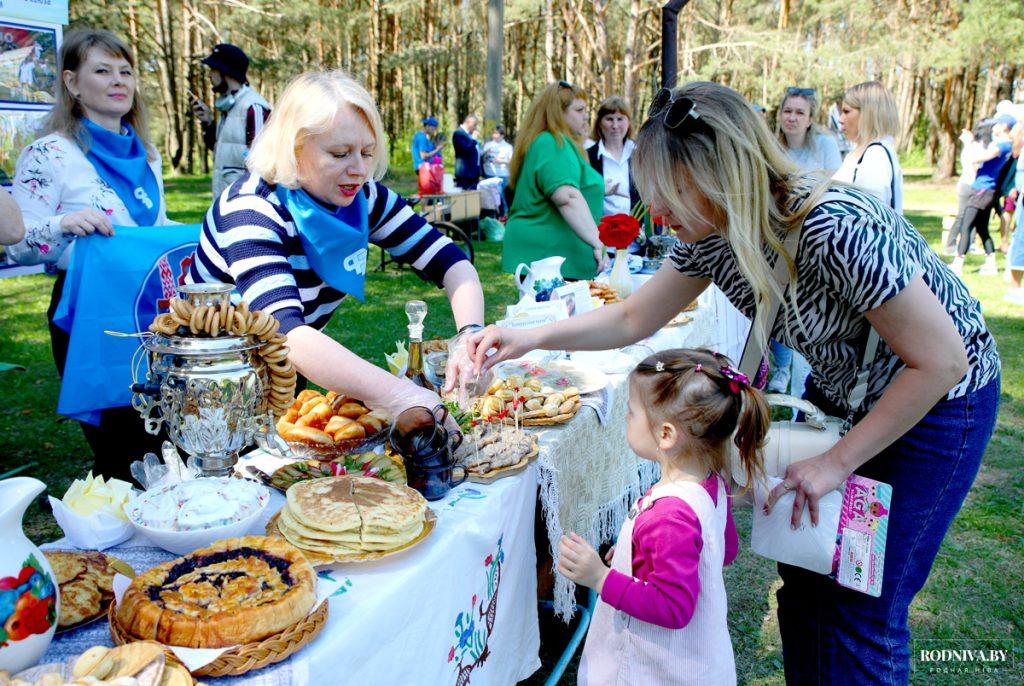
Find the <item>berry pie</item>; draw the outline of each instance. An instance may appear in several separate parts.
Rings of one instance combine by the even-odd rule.
[[[126,633],[137,639],[154,640],[167,645],[201,648],[215,648],[255,642],[281,632],[307,616],[315,602],[315,573],[303,554],[282,538],[249,536],[222,540],[185,556],[158,566],[138,576],[127,589],[116,611],[117,620]]]

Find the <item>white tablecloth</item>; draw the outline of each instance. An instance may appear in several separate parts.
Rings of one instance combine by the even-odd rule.
[[[439,517],[435,531],[414,549],[372,563],[337,565],[317,570],[343,582],[330,600],[329,619],[318,637],[288,661],[239,678],[202,679],[208,683],[281,685],[286,684],[491,684],[505,686],[526,678],[540,667],[534,534],[534,517],[537,489],[537,467],[533,465],[523,473],[488,485],[464,484],[452,491],[446,499],[429,504]],[[94,644],[111,644],[106,623],[98,623],[58,637],[42,661],[57,662]],[[175,556],[152,548],[138,536],[109,552],[126,560],[140,571]],[[279,509],[285,499],[275,490],[267,518]],[[65,541],[46,547],[68,547]]]

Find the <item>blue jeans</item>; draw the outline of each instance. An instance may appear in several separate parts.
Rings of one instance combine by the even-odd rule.
[[[766,391],[793,395],[798,398],[803,397],[806,381],[811,371],[810,365],[803,356],[773,339],[770,342],[772,368],[773,372]]]
[[[910,655],[909,604],[924,585],[944,537],[972,485],[996,421],[1001,383],[997,378],[984,387],[958,399],[942,401],[898,441],[858,469],[858,474],[893,485],[893,492],[884,563],[882,594],[878,599],[840,586],[829,577],[784,564],[777,565],[784,585],[776,592],[787,685],[862,683],[893,685],[909,683]]]

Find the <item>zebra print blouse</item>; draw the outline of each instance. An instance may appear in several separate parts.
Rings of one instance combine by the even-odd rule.
[[[797,258],[797,299],[802,327],[786,295],[771,337],[803,354],[812,367],[812,381],[830,401],[847,410],[868,328],[864,313],[878,307],[896,295],[918,274],[950,314],[965,343],[970,369],[946,397],[953,399],[980,388],[998,376],[1001,364],[994,339],[987,329],[979,303],[931,249],[918,231],[907,220],[869,195],[848,185],[833,186],[832,191],[851,196],[851,204],[835,199],[820,203],[806,215]],[[740,272],[726,238],[715,234],[691,244],[678,243],[671,257],[674,267],[685,275],[712,280],[741,312],[753,319],[754,301],[752,289]],[[864,410],[870,409],[905,363],[881,340],[871,372]],[[777,255],[765,246],[770,265]],[[793,197],[794,204],[807,197]],[[854,203],[871,208],[869,213]]]

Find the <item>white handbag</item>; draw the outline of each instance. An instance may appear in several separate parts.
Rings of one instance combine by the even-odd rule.
[[[845,432],[848,420],[829,416],[810,402],[793,396],[780,394],[765,394],[770,406],[796,408],[805,414],[805,422],[785,421],[772,421],[763,451],[766,476],[783,478],[789,464],[821,454],[837,443]],[[875,357],[880,339],[876,331],[870,327],[855,384],[849,396],[850,419],[862,405],[866,394],[870,369]],[[766,351],[757,342],[752,324],[738,369],[751,380],[755,378]],[[730,461],[733,480],[741,487],[746,487],[746,477],[735,443],[730,442]],[[784,294],[791,284],[786,261],[779,256],[772,273]],[[763,340],[768,341],[781,307],[781,299],[773,296],[769,309]],[[802,226],[790,232],[784,242],[787,252],[796,259]],[[866,208],[855,199],[847,195],[829,192],[823,195],[818,204],[836,199]]]

